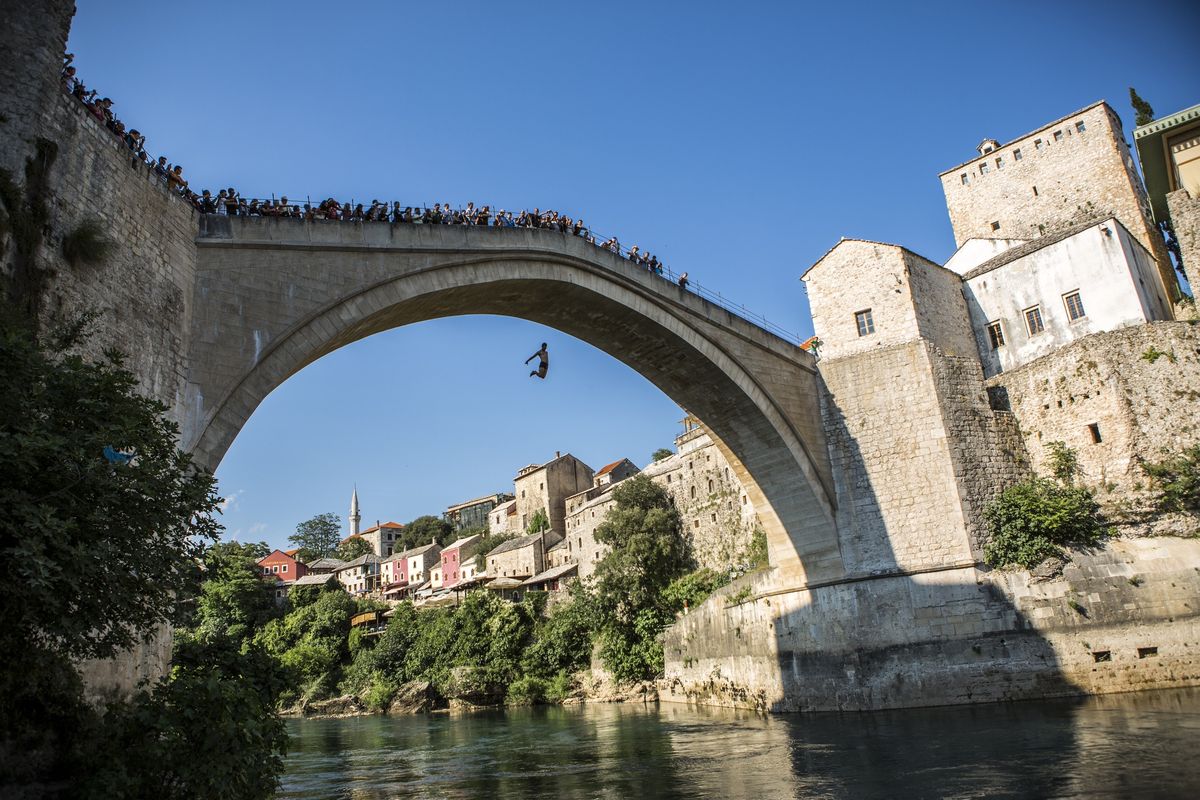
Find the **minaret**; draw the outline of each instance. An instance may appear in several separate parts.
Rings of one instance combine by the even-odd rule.
[[[361,518],[357,493],[356,486],[355,486],[352,497],[349,514],[350,535],[357,535],[359,532]]]

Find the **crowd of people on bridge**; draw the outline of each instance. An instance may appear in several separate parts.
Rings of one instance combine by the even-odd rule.
[[[360,223],[426,224],[551,230],[581,238],[587,242],[627,258],[632,262],[656,274],[664,275],[665,265],[654,255],[634,244],[626,250],[614,236],[599,242],[584,221],[553,210],[522,210],[516,213],[486,205],[477,207],[472,202],[463,208],[453,208],[447,203],[424,206],[403,206],[398,202],[389,203],[375,200],[368,206],[328,198],[316,204],[291,202],[286,196],[264,200],[244,198],[234,187],[220,189],[215,197],[208,188],[197,193],[190,188],[181,165],[171,163],[166,156],[152,157],[146,152],[146,137],[136,129],[128,128],[112,111],[113,101],[86,87],[77,76],[72,54],[66,53],[62,69],[63,90],[81,102],[87,111],[128,147],[135,162],[143,165],[200,213],[250,217],[291,217],[310,221],[327,220]],[[679,286],[686,288],[689,281],[685,272],[679,279]]]

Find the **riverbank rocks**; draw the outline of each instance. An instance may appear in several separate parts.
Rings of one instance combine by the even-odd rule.
[[[569,703],[575,702],[594,703],[655,702],[659,700],[658,686],[652,681],[643,681],[625,684],[618,682],[605,670],[594,669],[579,676],[579,693],[564,702]]]
[[[446,706],[429,681],[414,681],[400,685],[387,709],[388,715],[398,715],[427,713],[437,708]]]
[[[463,666],[452,668],[441,693],[449,700],[451,709],[498,705],[503,702],[505,693],[504,687],[492,677],[486,669],[469,666]]]
[[[368,713],[367,707],[355,695],[343,695],[343,696],[303,704],[300,708],[300,713],[307,717],[337,717],[350,716]]]

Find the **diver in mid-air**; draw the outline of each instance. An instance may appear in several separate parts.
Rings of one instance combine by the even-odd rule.
[[[547,343],[542,342],[540,349],[523,362],[527,365],[535,358],[539,358],[539,364],[537,369],[529,373],[530,377],[536,376],[541,379],[545,379],[548,369],[548,358]]]

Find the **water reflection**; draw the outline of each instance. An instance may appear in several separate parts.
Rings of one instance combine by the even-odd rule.
[[[332,720],[298,720],[290,723],[293,739],[281,798],[539,798],[765,798],[1184,797],[1200,796],[1200,759],[1196,758],[1200,729],[1200,689],[1061,701],[853,714],[810,714],[766,718],[735,711],[625,705],[528,709],[457,716],[367,717]]]

